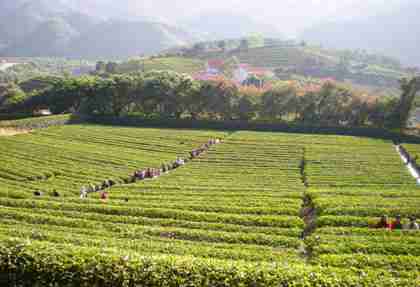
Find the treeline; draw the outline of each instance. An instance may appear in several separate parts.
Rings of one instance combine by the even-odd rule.
[[[339,126],[360,126],[393,127],[399,126],[399,99],[393,98],[370,101],[365,100],[348,89],[328,82],[318,91],[299,93],[291,86],[279,86],[260,93],[248,92],[229,82],[199,82],[186,75],[167,71],[123,75],[110,75],[106,77],[91,76],[76,78],[66,78],[54,80],[48,89],[27,95],[15,85],[0,100],[0,112],[30,112],[41,109],[48,109],[55,114],[70,112],[91,115],[109,115],[120,116],[133,114],[149,118],[182,118],[224,120],[261,120],[273,122],[290,122],[316,125]]]

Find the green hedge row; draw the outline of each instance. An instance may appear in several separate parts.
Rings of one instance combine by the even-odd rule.
[[[9,240],[1,242],[0,249],[0,282],[9,286],[67,286],[94,287],[168,286],[207,286],[211,287],[236,286],[281,286],[308,287],[312,286],[335,287],[351,287],[376,286],[380,287],[419,286],[420,280],[414,276],[409,278],[399,278],[373,272],[358,272],[354,270],[332,268],[310,267],[299,265],[279,265],[274,263],[254,264],[231,262],[219,260],[203,260],[190,257],[139,257],[135,258],[110,250],[96,250],[46,244],[42,243]]]
[[[33,129],[46,128],[52,126],[58,126],[67,124],[72,123],[81,123],[80,119],[76,116],[64,115],[53,115],[55,116],[38,117],[34,117],[11,120],[0,121],[0,127],[22,128],[27,129]]]
[[[204,120],[195,120],[185,119],[181,120],[167,119],[146,119],[142,117],[136,116],[112,117],[114,116],[84,116],[83,119],[88,122],[97,124],[131,126],[143,126],[173,128],[182,128],[228,130],[245,130],[256,131],[279,132],[304,133],[311,134],[345,135],[373,137],[376,138],[393,139],[399,137],[394,133],[384,129],[365,127],[316,126],[307,125],[265,121],[246,121],[234,120],[226,121]]]

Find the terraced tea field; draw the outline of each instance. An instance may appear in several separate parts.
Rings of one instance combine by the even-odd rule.
[[[419,232],[389,231],[368,228],[382,213],[407,215],[418,214],[420,196],[391,142],[365,138],[240,131],[234,132],[176,129],[129,128],[87,125],[71,125],[38,130],[30,134],[0,138],[0,203],[0,282],[36,283],[44,284],[55,282],[57,286],[416,286],[419,282]],[[125,185],[123,179],[138,169],[158,166],[172,161],[178,156],[187,157],[189,152],[211,139],[220,137],[224,140],[184,166],[156,178]],[[96,193],[85,199],[79,198],[80,187],[88,183],[97,184],[106,179],[113,179],[117,184],[108,190],[109,198],[102,201]],[[309,217],[303,214],[308,203],[305,199],[310,198],[312,207]],[[42,196],[33,196],[36,191],[43,192]]]
[[[164,70],[175,71],[181,73],[193,74],[205,68],[205,64],[202,60],[179,57],[160,57],[158,58],[150,58],[142,60],[133,60],[119,64],[118,69],[119,72],[124,73],[144,71],[150,71],[155,70],[160,71]]]
[[[98,184],[107,179],[111,179],[119,183],[136,169],[151,167],[159,167],[162,163],[172,161],[178,156],[186,155],[194,148],[208,141],[211,136],[223,136],[223,133],[199,131],[185,131],[86,126],[56,127],[38,131],[28,136],[4,137],[0,139],[0,155],[3,163],[0,169],[0,192],[24,198],[31,197],[34,191],[42,191],[49,195],[55,190],[65,197],[78,195],[81,186],[89,183]]]
[[[317,144],[309,148],[306,154],[306,169],[309,185],[307,193],[312,197],[315,210],[315,222],[316,228],[311,237],[307,238],[308,246],[313,249],[313,263],[329,267],[352,268],[362,270],[375,270],[398,277],[413,276],[419,278],[420,256],[418,245],[420,241],[420,233],[415,231],[401,230],[388,230],[375,228],[380,216],[387,215],[393,220],[395,216],[400,215],[404,218],[403,223],[407,223],[407,218],[411,216],[420,216],[420,194],[419,189],[415,187],[415,182],[403,165],[398,155],[391,144],[386,141],[355,138],[333,137],[325,137],[317,139]]]

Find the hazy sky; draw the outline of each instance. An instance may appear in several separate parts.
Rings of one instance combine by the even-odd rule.
[[[206,1],[198,0],[66,0],[71,2],[78,1],[79,5],[112,13],[117,11],[121,13],[134,14],[140,16],[145,16],[169,21],[170,22],[178,22],[195,15],[212,11],[222,10],[240,14],[244,14],[248,16],[275,26],[288,35],[292,35],[299,31],[306,26],[314,24],[322,21],[333,20],[337,18],[342,18],[363,17],[385,11],[394,9],[403,2],[417,1],[419,0],[204,0]]]

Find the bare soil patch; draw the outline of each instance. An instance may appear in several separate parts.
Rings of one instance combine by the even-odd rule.
[[[3,136],[12,136],[20,134],[26,134],[31,132],[32,131],[28,129],[24,129],[6,128],[0,128],[0,137]]]

